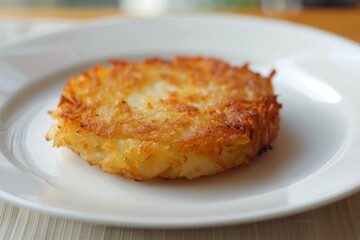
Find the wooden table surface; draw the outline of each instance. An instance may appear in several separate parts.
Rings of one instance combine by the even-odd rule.
[[[0,200],[0,239],[128,239],[132,240],[141,239],[211,239],[331,239],[360,239],[360,192],[352,196],[332,204],[299,214],[261,222],[225,227],[198,229],[163,230],[161,229],[151,230],[119,228],[106,226],[100,226],[51,216],[15,206]],[[247,14],[285,20],[315,27],[335,33],[360,43],[360,9],[307,9],[298,11],[276,12],[264,12],[260,10],[227,10],[227,12]],[[117,9],[0,9],[0,19],[45,19],[49,18],[63,20],[85,20],[108,16],[124,14]]]

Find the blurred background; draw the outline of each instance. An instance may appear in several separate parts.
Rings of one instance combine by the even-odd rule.
[[[360,0],[0,0],[0,7],[26,7],[30,6],[37,7],[117,7],[125,11],[132,12],[160,12],[166,10],[183,10],[194,9],[245,8],[269,8],[284,9],[304,7],[312,6],[315,7],[328,7],[335,6],[354,7],[359,6]]]
[[[26,36],[35,35],[70,27],[78,21],[86,20],[101,17],[112,16],[126,14],[136,16],[154,16],[170,12],[211,11],[240,13],[279,19],[290,21],[307,25],[325,30],[347,37],[356,41],[360,41],[360,0],[0,0],[0,45]]]

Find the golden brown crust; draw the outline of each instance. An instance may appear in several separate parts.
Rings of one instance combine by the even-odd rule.
[[[151,153],[155,151],[152,143],[171,149],[186,157],[190,155],[206,157],[219,166],[220,171],[228,168],[223,159],[226,155],[243,160],[239,163],[234,160],[234,165],[245,164],[255,157],[258,151],[265,147],[275,138],[279,128],[279,111],[281,107],[273,93],[271,79],[275,72],[264,78],[248,69],[248,65],[233,67],[223,61],[213,58],[191,57],[177,57],[172,60],[150,59],[140,62],[132,62],[124,60],[113,60],[110,66],[97,66],[79,76],[71,78],[64,87],[58,107],[51,115],[59,121],[59,128],[56,134],[51,131],[55,139],[55,145],[71,147],[61,129],[74,129],[77,134],[90,134],[104,141],[121,140],[136,140],[142,151]],[[145,179],[148,177],[136,176],[135,171],[123,168],[114,171],[106,167],[105,171],[121,174],[136,179]],[[165,170],[150,177],[188,177],[175,174],[169,167]],[[167,156],[166,164],[181,164],[180,160]],[[102,163],[93,163],[104,167]]]

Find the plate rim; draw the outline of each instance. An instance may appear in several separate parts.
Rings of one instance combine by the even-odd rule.
[[[139,22],[146,21],[163,20],[190,17],[200,17],[204,18],[209,17],[214,18],[241,18],[256,21],[269,22],[281,25],[287,25],[288,27],[302,29],[300,30],[310,31],[345,42],[359,48],[360,44],[354,40],[350,39],[327,30],[318,28],[300,23],[288,21],[283,19],[278,19],[262,16],[257,16],[245,13],[223,12],[213,13],[215,12],[198,12],[196,13],[170,13],[153,16],[143,16],[121,15],[116,15],[100,17],[83,22],[77,22],[73,25],[64,29],[54,30],[50,32],[40,33],[32,35],[6,43],[0,47],[0,52],[8,48],[9,48],[32,41],[37,40],[51,36],[60,35],[68,32],[77,31],[81,29],[103,26],[104,25],[108,26],[112,24],[115,25],[120,23],[125,24],[129,22]]]

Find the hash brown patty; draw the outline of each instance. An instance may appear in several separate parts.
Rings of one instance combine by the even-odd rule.
[[[154,178],[184,178],[193,179],[201,176],[214,174],[241,165],[248,165],[277,135],[280,123],[279,112],[281,106],[273,92],[271,81],[275,71],[265,78],[249,70],[247,63],[241,67],[234,67],[219,59],[199,57],[187,57],[180,56],[168,61],[156,58],[139,61],[115,60],[108,66],[97,65],[91,69],[69,80],[64,87],[57,109],[49,113],[58,122],[53,125],[46,136],[47,140],[54,139],[54,147],[66,146],[78,154],[90,164],[99,166],[102,170],[111,174],[119,174],[139,181]]]

